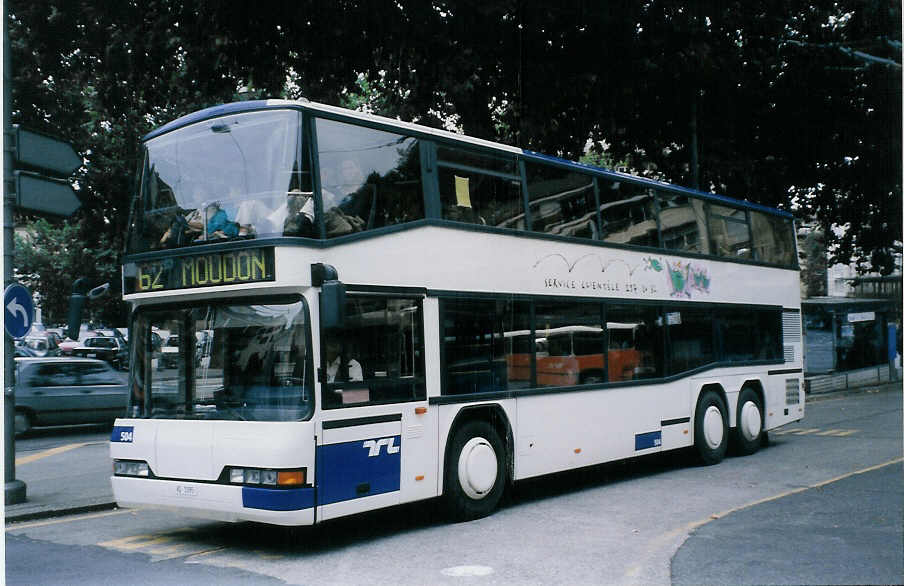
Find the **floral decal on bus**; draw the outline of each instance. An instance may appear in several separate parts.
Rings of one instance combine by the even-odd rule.
[[[691,298],[694,292],[709,294],[711,279],[707,268],[687,261],[677,261],[673,263],[665,261],[669,283],[671,287],[673,297],[684,297]],[[645,259],[648,269],[658,272],[663,272],[663,260],[649,257]]]

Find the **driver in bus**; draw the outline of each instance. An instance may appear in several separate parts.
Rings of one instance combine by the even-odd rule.
[[[336,382],[337,378],[341,381],[350,382],[363,381],[363,371],[359,362],[351,357],[346,360],[343,369],[341,347],[340,342],[330,339],[326,344],[327,382]]]

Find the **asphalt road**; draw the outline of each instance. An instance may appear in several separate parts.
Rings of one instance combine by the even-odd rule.
[[[176,514],[147,510],[115,510],[7,525],[7,584],[235,583],[352,584],[508,584],[887,583],[902,582],[901,469],[902,394],[897,392],[865,393],[808,404],[807,420],[771,434],[771,445],[752,456],[728,458],[717,466],[695,467],[681,453],[645,458],[523,482],[494,516],[469,523],[447,524],[432,503],[421,503],[339,520],[320,527],[292,530],[249,524],[228,524],[186,519]],[[94,449],[88,446],[68,452],[73,455]]]

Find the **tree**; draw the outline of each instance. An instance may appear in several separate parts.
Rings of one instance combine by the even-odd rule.
[[[43,0],[8,2],[14,73],[14,120],[37,130],[49,130],[73,142],[89,161],[79,175],[81,237],[90,243],[101,233],[111,233],[117,245],[124,231],[142,135],[155,126],[202,107],[248,97],[306,97],[331,104],[346,104],[436,127],[453,127],[475,136],[575,159],[584,155],[588,141],[611,161],[629,161],[656,177],[794,211],[823,225],[835,261],[857,260],[865,268],[888,271],[901,247],[901,6],[878,0],[840,0],[829,4],[794,0],[714,1],[652,0],[625,2],[549,4],[526,0],[369,0],[303,1],[265,10],[240,2],[155,0],[118,2]],[[830,226],[849,226],[836,237]]]
[[[45,220],[37,220],[29,226],[26,237],[16,235],[15,268],[17,278],[34,292],[37,303],[42,309],[42,320],[48,324],[64,324],[68,314],[69,298],[74,280],[79,277],[85,277],[97,284],[110,281],[115,289],[120,275],[118,251],[110,247],[110,238],[104,234],[100,236],[96,245],[86,248],[82,246],[78,227],[70,224],[55,226]],[[120,326],[126,323],[127,317],[122,303],[107,303],[86,307],[87,315],[105,323]]]

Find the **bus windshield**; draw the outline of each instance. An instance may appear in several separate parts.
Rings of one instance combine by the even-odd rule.
[[[302,168],[301,113],[287,110],[235,114],[200,122],[151,139],[144,146],[144,159],[140,187],[133,211],[128,246],[130,253],[185,246],[206,242],[283,235],[290,207],[302,207],[312,196],[310,173]]]
[[[257,421],[293,421],[308,418],[313,410],[313,379],[307,339],[309,335],[304,302],[300,300],[286,303],[259,304],[213,303],[181,309],[155,308],[139,310],[134,321],[129,416],[139,418],[252,420]],[[165,344],[155,343],[162,333],[168,336]]]

